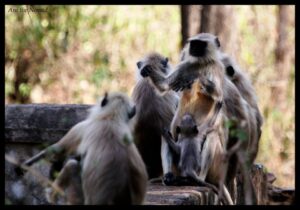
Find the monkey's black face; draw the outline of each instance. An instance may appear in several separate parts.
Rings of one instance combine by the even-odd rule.
[[[190,55],[196,57],[201,57],[205,55],[207,47],[207,43],[206,41],[198,40],[191,40],[190,42],[190,46],[189,51]]]
[[[176,129],[176,133],[178,134],[182,133],[186,135],[196,135],[198,134],[198,130],[197,125],[193,125],[195,126],[182,126],[184,127],[177,126]]]
[[[231,66],[227,66],[226,69],[226,73],[229,77],[233,77],[233,76],[235,72],[234,68]]]
[[[128,119],[130,119],[134,117],[136,113],[136,108],[134,105],[132,108],[128,113]]]
[[[150,65],[148,65],[144,66],[141,70],[140,73],[142,77],[148,77],[150,74],[152,70]]]

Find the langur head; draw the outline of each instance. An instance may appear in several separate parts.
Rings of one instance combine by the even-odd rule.
[[[183,115],[182,119],[179,126],[176,127],[176,130],[177,134],[187,136],[194,136],[198,134],[198,130],[197,125],[195,120],[191,114],[185,113],[187,114]]]
[[[147,77],[152,73],[154,72],[159,75],[164,76],[168,75],[170,71],[171,67],[168,61],[169,61],[168,58],[161,55],[157,53],[151,53],[147,55],[141,60],[136,63],[138,70],[138,74],[142,76],[143,78]]]
[[[208,33],[201,33],[199,34],[194,36],[188,39],[187,46],[184,48],[185,52],[183,54],[187,54],[195,59],[199,60],[200,61],[210,61],[216,59],[218,51],[219,51],[221,45],[219,40],[218,37],[212,34]],[[184,56],[187,57],[186,55]]]
[[[129,97],[123,93],[117,92],[110,93],[106,92],[103,97],[101,97],[99,101],[91,110],[90,117],[95,118],[95,117],[106,118],[106,117],[115,119],[127,122],[128,121],[133,118],[136,112],[136,110],[135,106]]]
[[[221,56],[221,60],[225,68],[225,72],[228,77],[232,79],[234,78],[236,70],[235,69],[235,64],[231,58],[227,55],[225,53],[221,53],[220,58]]]

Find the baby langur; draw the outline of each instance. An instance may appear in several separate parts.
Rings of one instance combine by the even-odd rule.
[[[136,104],[136,115],[134,118],[135,122],[134,133],[134,139],[138,149],[145,163],[149,177],[150,178],[155,178],[162,175],[162,162],[160,154],[164,149],[166,144],[161,135],[164,127],[169,128],[175,112],[178,102],[178,97],[176,93],[172,91],[162,94],[158,92],[149,77],[141,77],[146,75],[145,69],[150,68],[158,74],[165,76],[171,73],[171,67],[167,58],[157,53],[150,53],[144,57],[144,58],[137,62],[138,80],[136,85],[134,88],[132,96],[135,104]]]
[[[206,186],[212,189],[217,195],[219,192],[216,187],[219,183],[220,175],[222,172],[222,165],[219,164],[225,149],[224,144],[219,137],[217,131],[215,130],[214,123],[217,119],[218,113],[221,109],[220,105],[216,107],[214,118],[199,127],[196,124],[196,122],[190,114],[185,114],[182,119],[180,125],[175,129],[178,134],[178,141],[175,143],[172,139],[171,133],[163,133],[170,147],[175,155],[179,156],[179,161],[175,168],[179,172],[180,176],[175,178],[175,185],[189,185],[195,183],[201,186]],[[232,205],[233,202],[225,185],[223,185],[224,197],[220,198],[223,203]],[[188,178],[192,178],[192,183],[188,182]]]
[[[120,93],[111,93],[104,96],[100,103],[92,107],[91,111],[87,119],[73,126],[67,134],[58,142],[43,151],[24,163],[28,165],[43,157],[54,159],[58,157],[79,154],[81,157],[81,176],[84,204],[98,205],[99,204],[142,204],[146,192],[147,180],[148,178],[145,166],[134,143],[130,128],[128,124],[130,119],[135,115],[135,108],[127,96]],[[69,167],[68,163],[65,167]],[[67,168],[62,169],[67,171]]]

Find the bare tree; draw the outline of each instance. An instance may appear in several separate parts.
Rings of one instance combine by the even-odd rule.
[[[273,104],[274,106],[278,106],[278,104],[282,104],[281,101],[285,100],[285,94],[287,87],[288,76],[290,68],[289,57],[289,52],[287,43],[288,41],[288,36],[289,14],[289,6],[285,5],[279,5],[278,8],[277,32],[278,36],[277,37],[277,45],[275,51],[275,62],[276,76],[275,80],[277,81],[273,87],[272,86]]]
[[[200,26],[200,17],[201,19],[200,12],[201,6],[199,5],[182,5],[180,6],[181,18],[181,31],[182,37],[181,46],[183,47],[186,41],[189,37],[194,35],[200,32],[199,28]]]
[[[222,49],[223,50],[227,52],[231,52],[234,51],[233,47],[234,47],[233,43],[235,34],[235,20],[233,14],[233,7],[228,5],[204,5],[203,7],[202,5],[201,15],[201,19],[200,32],[206,32],[214,34],[218,36],[220,40]]]
[[[229,53],[233,52],[235,49],[234,41],[236,33],[235,32],[235,21],[234,16],[233,7],[228,5],[181,5],[180,9],[181,11],[181,21],[182,29],[181,27],[182,40],[181,44],[183,46],[188,38],[201,32],[206,32],[214,34],[218,36],[221,42],[222,48],[225,51]]]

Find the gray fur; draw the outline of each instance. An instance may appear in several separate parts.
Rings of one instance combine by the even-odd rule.
[[[165,137],[171,148],[176,148],[177,151],[179,151],[179,163],[175,166],[179,173],[181,177],[189,177],[193,179],[196,183],[212,188],[217,194],[218,192],[215,186],[218,186],[219,182],[220,176],[224,170],[220,164],[223,154],[224,156],[225,149],[222,145],[221,141],[218,134],[214,128],[211,130],[213,123],[208,121],[204,126],[203,124],[197,129],[198,133],[194,132],[194,127],[197,126],[196,122],[191,114],[185,114],[182,119],[179,126],[179,130],[178,141],[175,143],[172,139],[170,134],[168,135],[165,134]],[[229,204],[233,204],[232,200],[230,196],[226,187],[224,185],[225,197],[224,203]],[[203,148],[200,147],[204,144]],[[218,115],[217,111],[215,115]]]
[[[78,154],[82,156],[81,161],[81,176],[84,204],[91,204],[95,205],[104,204],[142,204],[145,196],[148,178],[145,166],[139,153],[134,143],[130,128],[128,123],[134,107],[129,97],[121,93],[112,93],[105,96],[106,103],[99,103],[93,106],[87,119],[73,126],[67,134],[58,142],[50,146],[43,151],[47,159],[56,159],[60,156],[66,156]],[[63,168],[62,172],[67,169]]]
[[[139,76],[137,83],[133,91],[132,97],[136,105],[137,112],[135,117],[134,138],[137,146],[146,165],[149,176],[149,178],[154,178],[160,176],[162,173],[162,161],[159,154],[164,147],[162,145],[161,134],[164,128],[169,128],[175,112],[178,102],[178,97],[176,93],[172,91],[162,94],[157,90],[150,79]],[[171,71],[171,67],[168,63],[166,67],[161,64],[166,58],[156,53],[150,53],[143,58],[139,63],[140,68],[137,69],[138,75],[145,66],[150,66],[152,70],[156,72],[157,74],[167,76]]]

